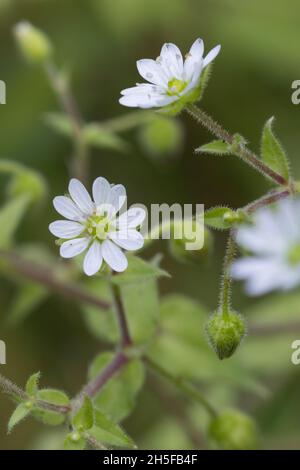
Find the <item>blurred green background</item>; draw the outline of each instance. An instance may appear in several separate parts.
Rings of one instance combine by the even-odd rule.
[[[12,33],[14,24],[25,19],[46,32],[52,39],[58,64],[67,68],[72,75],[72,87],[83,115],[87,121],[101,121],[131,112],[118,104],[120,90],[140,81],[134,63],[139,58],[156,57],[163,42],[174,42],[185,52],[197,37],[203,37],[207,51],[220,42],[222,50],[215,62],[212,77],[203,101],[203,107],[230,130],[244,135],[258,152],[262,125],[271,116],[276,115],[276,130],[289,154],[295,175],[300,172],[300,163],[298,158],[300,109],[291,103],[291,82],[300,78],[299,25],[299,2],[295,0],[272,0],[244,2],[235,0],[0,0],[0,78],[7,83],[7,104],[0,107],[0,157],[20,162],[39,171],[48,181],[49,197],[43,206],[28,212],[17,234],[18,242],[39,242],[49,247],[58,260],[57,251],[47,225],[56,217],[51,202],[53,195],[65,193],[69,176],[68,163],[72,149],[69,141],[56,133],[45,124],[45,113],[58,110],[57,101],[42,71],[37,67],[28,66],[20,57]],[[144,148],[141,130],[134,130],[121,135],[130,145],[130,150],[123,153],[104,149],[93,149],[91,180],[99,175],[126,186],[130,203],[204,203],[206,207],[222,203],[236,208],[262,195],[269,187],[263,178],[238,160],[194,155],[194,149],[212,138],[184,114],[178,119],[183,140],[177,152],[155,155]],[[85,381],[86,366],[102,346],[89,332],[79,308],[74,303],[52,295],[21,322],[12,327],[9,321],[10,310],[18,287],[1,274],[0,297],[0,337],[7,343],[7,365],[1,367],[0,371],[21,385],[32,372],[42,370],[42,383],[75,393]],[[261,427],[264,447],[281,448],[300,448],[299,368],[290,364],[290,341],[300,336],[296,328],[291,336],[259,337],[260,343],[247,350],[247,339],[241,349],[241,363],[259,352],[266,359],[265,363],[250,364],[249,370],[272,387],[267,394],[238,389],[215,376],[211,394],[226,404],[238,406],[256,417]],[[143,448],[189,448],[195,446],[189,433],[184,432],[182,424],[173,412],[164,403],[156,389],[158,385],[150,379],[138,401],[138,406],[125,426]],[[216,307],[220,272],[225,239],[222,234],[216,234],[213,258],[204,264],[180,264],[169,255],[166,244],[159,242],[146,253],[146,257],[159,251],[164,253],[162,266],[172,274],[172,279],[160,282],[160,294],[183,293],[204,304],[209,311]],[[12,410],[11,402],[0,396],[0,449],[43,447],[55,442],[55,430],[46,438],[47,429],[31,420],[20,425],[9,437],[6,433],[7,419]],[[263,300],[248,300],[239,286],[234,289],[234,305],[240,312],[256,315],[258,319],[268,311],[271,323],[274,301],[277,320],[284,322],[289,315],[300,316],[300,294],[270,296]],[[202,413],[188,408],[188,430],[198,432],[200,447]],[[198,369],[210,367],[199,357]],[[1,177],[1,186],[5,187],[6,179]],[[212,361],[216,361],[213,352],[209,352]]]

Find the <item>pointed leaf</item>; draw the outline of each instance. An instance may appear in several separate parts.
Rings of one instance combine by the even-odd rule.
[[[133,441],[118,424],[115,423],[98,409],[95,409],[95,425],[86,433],[91,436],[98,441],[105,444],[123,448],[137,448]]]
[[[216,140],[209,143],[205,144],[201,146],[196,149],[196,153],[203,153],[221,155],[229,155],[230,153],[230,148],[229,144],[221,140]]]
[[[75,415],[73,416],[72,421],[73,426],[77,429],[81,429],[86,430],[90,429],[93,425],[94,421],[94,414],[93,405],[89,397],[85,395],[82,405]]]
[[[26,384],[25,389],[26,393],[30,396],[34,396],[37,394],[38,390],[38,386],[40,378],[40,372],[38,372],[36,373],[31,375],[28,380]]]
[[[26,403],[22,403],[17,406],[17,407],[12,414],[9,420],[8,425],[8,432],[10,433],[15,426],[16,425],[21,421],[26,418],[26,417],[30,412],[31,411],[30,407],[26,406]]]
[[[112,277],[112,282],[119,285],[134,283],[148,279],[154,279],[163,276],[169,277],[169,274],[154,264],[146,261],[136,256],[132,255],[128,255],[128,268],[123,273],[116,275]]]
[[[84,138],[87,144],[98,148],[102,148],[115,150],[123,152],[126,151],[128,146],[126,142],[117,135],[101,126],[101,124],[93,123],[89,123],[91,124],[86,125],[83,132]]]
[[[289,167],[287,157],[285,152],[280,142],[276,137],[273,132],[272,127],[274,120],[274,116],[267,121],[263,130],[261,146],[261,152],[263,161],[271,168],[278,173],[287,180],[289,179]]]
[[[5,205],[1,207],[0,212],[0,224],[1,228],[0,235],[0,248],[6,248],[10,247],[13,241],[13,237],[16,230],[21,220],[24,215],[29,203],[29,197],[24,194],[21,196],[16,197],[8,201]]]

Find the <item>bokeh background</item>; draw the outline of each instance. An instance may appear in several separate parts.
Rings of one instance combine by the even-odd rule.
[[[276,115],[276,130],[288,152],[295,175],[300,171],[298,153],[300,108],[291,103],[291,82],[300,78],[299,25],[299,2],[272,0],[245,2],[230,0],[0,0],[0,78],[7,83],[7,104],[0,107],[0,157],[17,161],[40,172],[48,182],[49,196],[42,206],[27,213],[17,233],[18,243],[36,242],[48,246],[59,263],[57,251],[47,227],[55,215],[50,201],[55,194],[64,194],[69,176],[70,141],[46,125],[45,113],[58,110],[58,103],[42,71],[25,63],[18,52],[12,33],[14,24],[25,19],[48,33],[54,45],[56,62],[71,72],[73,90],[85,120],[102,121],[131,112],[118,104],[119,91],[139,80],[134,62],[139,58],[156,57],[163,42],[174,42],[185,52],[199,35],[204,39],[207,51],[220,42],[223,50],[215,62],[212,76],[202,106],[230,130],[244,135],[258,152],[262,125],[271,116]],[[130,203],[138,201],[147,205],[160,202],[203,203],[207,207],[223,203],[237,208],[263,194],[269,187],[263,178],[237,159],[194,155],[194,148],[210,140],[210,135],[184,114],[178,120],[177,148],[162,152],[147,148],[142,128],[121,134],[130,147],[129,151],[121,152],[101,148],[92,150],[91,178],[102,175],[127,187]],[[0,337],[7,343],[7,363],[0,371],[21,385],[31,373],[41,369],[43,383],[75,393],[85,381],[86,365],[103,346],[90,332],[78,305],[52,294],[16,323],[9,320],[19,286],[2,273],[0,288]],[[300,448],[299,367],[290,364],[291,341],[300,337],[300,329],[295,328],[292,335],[261,335],[249,350],[246,341],[240,351],[242,360],[260,383],[239,388],[216,373],[210,385],[203,384],[215,399],[226,404],[238,406],[256,418],[260,426],[263,446],[269,448]],[[160,386],[151,379],[144,388],[135,411],[125,425],[141,446],[148,448],[188,448],[206,446],[202,432],[202,412],[191,408],[184,401],[185,427],[178,416],[178,397],[174,397],[173,411],[162,401]],[[162,266],[172,274],[172,278],[160,282],[160,294],[184,293],[212,310],[216,307],[220,272],[225,239],[222,233],[215,236],[213,256],[205,263],[187,264],[179,263],[169,255],[166,243],[159,242],[144,255],[148,257],[159,251],[164,254]],[[56,433],[31,420],[20,425],[9,437],[6,433],[6,424],[13,405],[2,395],[0,401],[0,449],[38,448],[56,445]],[[268,322],[272,323],[272,316],[283,323],[300,315],[300,294],[276,295],[257,300],[248,300],[238,285],[234,290],[234,307],[247,315],[256,315],[257,321],[268,314]],[[6,178],[1,177],[1,197],[4,202]],[[201,357],[195,367],[202,369],[209,367]],[[216,361],[212,351],[210,361]]]

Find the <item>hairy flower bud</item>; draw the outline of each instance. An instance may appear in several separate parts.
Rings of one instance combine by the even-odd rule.
[[[220,449],[227,450],[252,450],[258,447],[258,440],[257,429],[254,421],[247,415],[236,410],[225,410],[210,422],[208,430],[208,434],[214,446]]]
[[[183,130],[180,122],[163,116],[155,116],[141,128],[140,139],[142,144],[151,158],[160,160],[170,158],[174,159],[182,147],[183,135]]]
[[[29,22],[24,21],[19,23],[15,26],[14,31],[16,39],[21,51],[25,58],[27,60],[33,63],[42,63],[46,61],[51,56],[52,50],[52,46],[49,40],[45,34],[40,30],[31,25]]]
[[[233,311],[228,312],[225,316],[221,312],[218,311],[213,313],[206,325],[206,331],[208,338],[210,344],[220,359],[230,358],[241,342],[246,332],[245,323],[241,315]]]

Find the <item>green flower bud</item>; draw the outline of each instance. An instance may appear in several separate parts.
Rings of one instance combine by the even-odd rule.
[[[215,351],[220,360],[231,357],[241,342],[246,332],[246,328],[245,323],[241,315],[233,311],[231,311],[224,315],[218,311],[213,313],[206,325],[206,331],[210,345]]]
[[[42,63],[49,59],[52,53],[52,46],[49,40],[45,34],[40,30],[31,25],[29,22],[24,21],[17,24],[14,29],[14,33],[19,47],[26,60],[27,60],[33,63]]]
[[[176,120],[161,116],[156,116],[143,126],[140,133],[140,139],[143,146],[151,157],[155,158],[164,157],[173,157],[181,149],[183,138],[183,130],[180,122]]]
[[[245,414],[236,410],[225,410],[210,422],[208,430],[208,435],[215,447],[225,450],[252,450],[257,448],[259,439],[258,438],[257,428],[255,423],[252,418]]]
[[[204,243],[202,248],[190,250],[186,249],[186,244],[193,243],[194,241],[191,233],[191,237],[175,238],[172,236],[169,242],[169,249],[171,254],[176,260],[180,262],[184,262],[201,263],[206,261],[209,257],[213,249],[213,236],[210,230],[204,227]],[[191,229],[196,232],[196,223],[198,222],[194,221]]]

